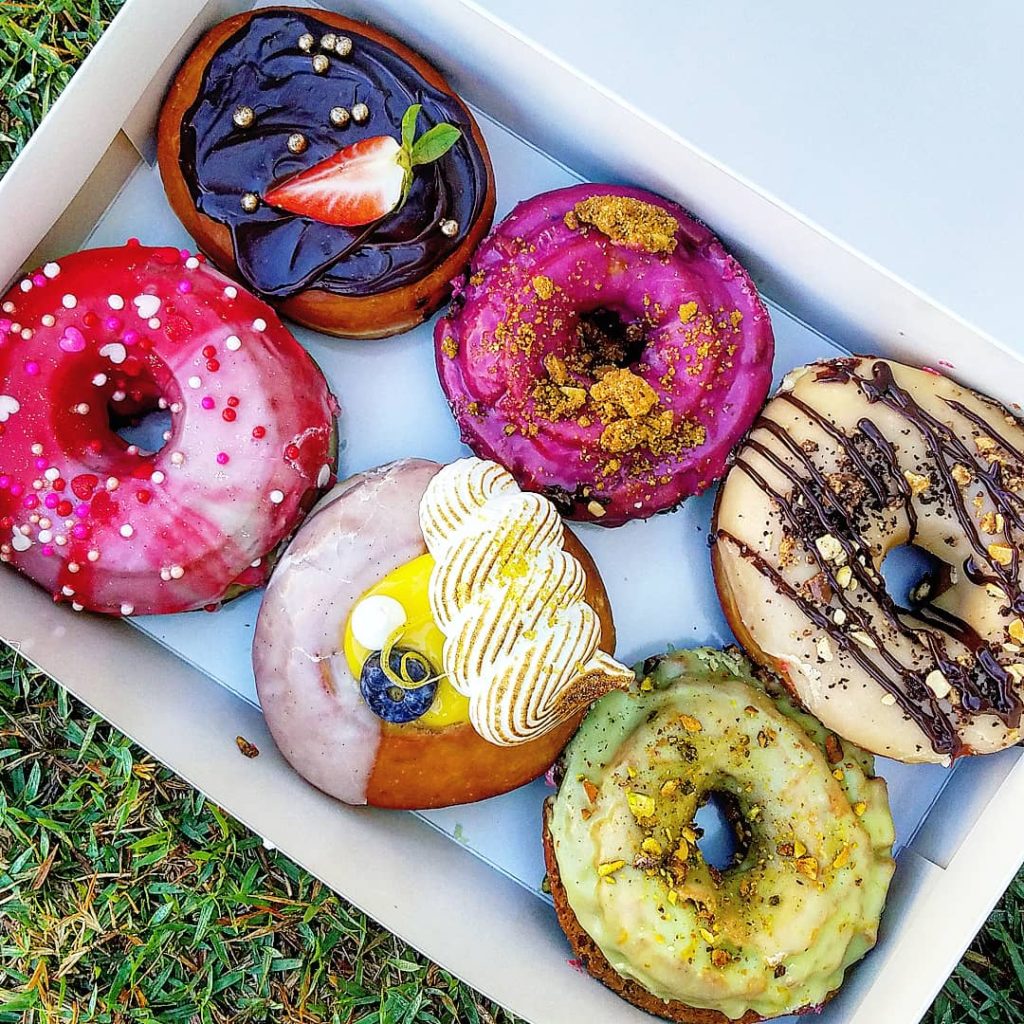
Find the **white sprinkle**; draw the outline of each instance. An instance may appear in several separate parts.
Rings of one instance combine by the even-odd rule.
[[[133,455],[138,455],[139,450],[137,445],[132,444],[128,446],[126,450],[128,454]]]
[[[33,335],[33,331],[28,328],[23,328],[20,335],[23,340],[29,340]]]
[[[54,326],[55,322],[55,317],[51,314],[44,314],[41,318],[41,323],[46,327],[50,327]]]
[[[9,313],[13,313],[16,307],[13,302],[8,300],[4,302],[1,308],[4,312]]]
[[[161,324],[160,318],[153,317],[148,320],[147,325],[151,330],[156,330],[160,328]]]
[[[60,266],[54,262],[50,262],[43,266],[43,273],[47,278],[52,279],[56,278],[60,272]]]
[[[163,567],[160,572],[160,576],[162,581],[166,582],[171,580],[171,575],[169,569]]]
[[[325,488],[330,479],[331,473],[331,469],[329,465],[326,464],[322,466],[318,476],[317,483],[317,488]]]
[[[258,558],[251,563],[250,567],[254,568],[258,568],[262,563],[262,558]]]
[[[161,305],[161,300],[157,295],[143,293],[133,298],[133,305],[136,307],[138,316],[145,321],[155,317]]]
[[[52,532],[50,530],[44,529],[39,531],[37,538],[39,542],[45,544],[50,542],[53,538]]]
[[[16,322],[11,324],[11,331],[15,334],[20,334],[23,326],[19,323]]]
[[[172,433],[169,429],[168,431],[163,431],[162,438],[165,443],[169,441],[172,437]]]
[[[111,395],[111,400],[116,403],[124,401],[127,396],[124,391],[116,390]]]
[[[91,562],[97,562],[100,557],[100,552],[95,549],[91,549],[87,554],[87,560]]]
[[[392,597],[378,594],[366,598],[355,605],[350,616],[350,626],[353,636],[358,643],[369,650],[381,650],[390,636],[407,622],[407,613],[401,603]]]
[[[170,459],[171,463],[176,466],[181,466],[185,461],[185,457],[183,453],[179,451],[176,451],[171,454]]]
[[[126,523],[120,527],[120,535],[126,539],[131,538],[134,534],[134,529],[131,525]]]
[[[62,595],[69,597],[74,596],[75,590],[71,587],[66,585],[62,587]]]
[[[230,351],[238,351],[241,347],[241,341],[239,337],[235,335],[230,335],[225,341],[225,347]]]
[[[270,492],[269,497],[270,501],[275,504],[281,504],[284,500],[284,495],[282,491],[278,490],[274,490]]]
[[[45,479],[51,482],[57,480],[60,476],[60,471],[55,467],[49,467],[44,474]]]
[[[190,256],[185,262],[185,267],[190,270],[198,269],[200,262],[195,256]]]
[[[173,414],[177,414],[181,412],[182,408],[182,404],[175,402],[170,405],[170,412]]]
[[[109,359],[113,364],[118,365],[124,362],[127,357],[127,350],[125,346],[119,342],[116,342],[105,345],[99,349],[99,355]]]
[[[69,562],[67,566],[68,572],[75,574],[80,571],[80,565],[76,562]]]
[[[58,546],[65,546],[67,542],[66,536],[58,534],[54,538],[54,543]]]
[[[227,298],[232,300],[236,298],[238,293],[236,288],[232,286],[227,286],[224,290],[223,294]]]
[[[61,300],[64,307],[68,309],[72,309],[76,307],[78,301],[75,295],[69,293],[64,295]]]
[[[133,614],[134,610],[134,606],[129,603],[123,603],[120,607],[120,611],[122,616],[129,616]]]
[[[39,524],[42,529],[49,529],[52,525],[50,519],[45,517],[42,518],[36,517],[36,520]]]
[[[122,296],[115,294],[109,295],[107,301],[110,308],[114,310],[122,310],[125,305],[125,301]]]
[[[83,416],[87,415],[90,411],[90,406],[86,403],[79,403],[75,408],[75,412],[79,415]]]
[[[34,480],[32,485],[34,489],[39,490],[43,488],[44,484],[43,480],[39,479]]]
[[[193,389],[199,389],[202,385],[202,381],[200,377],[194,375],[188,378],[188,386]]]
[[[20,285],[21,290],[26,293],[31,290],[33,286],[30,280],[26,279],[21,282]]]
[[[40,524],[40,517],[34,513],[29,516],[29,521],[34,524]]]
[[[165,478],[165,474],[161,471],[157,470],[152,473],[150,479],[155,484],[159,484],[164,482]]]
[[[171,567],[170,572],[171,577],[176,580],[182,578],[184,575],[184,569],[180,566],[176,565]]]
[[[92,379],[92,384],[97,387],[101,387],[105,385],[108,379],[106,375],[102,373],[98,373]]]
[[[258,318],[253,321],[252,325],[253,329],[259,332],[265,331],[267,327],[267,324],[265,320],[261,318]]]
[[[33,455],[38,456],[42,455],[44,450],[43,445],[39,443],[36,443],[31,446],[31,451]]]
[[[158,408],[161,410],[166,410],[168,406],[167,400],[162,396],[158,400]]]
[[[77,602],[72,602],[71,608],[76,612],[80,612],[84,610],[84,606]]]
[[[11,542],[11,546],[15,552],[23,552],[32,547],[33,543],[31,539],[22,532],[16,532],[12,535]]]
[[[116,490],[119,486],[120,480],[116,477],[112,476],[107,479],[105,486],[107,490],[110,491]]]

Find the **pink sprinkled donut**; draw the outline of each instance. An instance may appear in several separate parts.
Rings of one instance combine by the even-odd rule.
[[[26,276],[4,298],[0,315],[0,558],[76,608],[118,615],[171,613],[210,606],[266,581],[275,550],[293,531],[321,491],[334,482],[336,404],[318,368],[266,305],[194,256],[173,248],[152,248],[131,244],[76,253]],[[147,451],[118,434],[150,413],[162,413],[171,421],[159,451]]]
[[[436,356],[441,381],[466,443],[481,457],[503,463],[522,487],[544,493],[569,518],[612,526],[667,510],[711,485],[724,471],[728,453],[750,426],[770,387],[774,341],[769,317],[749,276],[706,227],[673,202],[641,190],[619,186],[585,184],[543,194],[519,204],[480,246],[465,277],[456,281],[452,306],[435,328]]]

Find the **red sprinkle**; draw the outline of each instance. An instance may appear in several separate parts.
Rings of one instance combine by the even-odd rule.
[[[220,367],[219,361],[211,358],[207,360],[206,366],[208,371],[212,373],[219,371]]]
[[[139,490],[136,494],[136,498],[139,503],[144,505],[149,503],[152,496],[151,492],[144,490]]]
[[[286,458],[292,461],[297,460],[301,455],[299,448],[293,444],[289,444],[285,449],[284,453]]]
[[[224,452],[219,452],[216,457],[216,461],[221,465],[225,465],[229,462],[229,458],[228,454]]]
[[[93,327],[99,322],[99,318],[96,313],[92,311],[87,311],[83,318],[83,322],[86,326]]]
[[[227,405],[232,408],[236,408],[239,404],[239,399],[234,395],[228,397],[227,401]]]
[[[236,418],[237,415],[234,409],[229,408],[225,408],[222,412],[222,417],[225,421],[229,422],[233,422]]]
[[[204,359],[212,359],[216,354],[216,349],[213,345],[208,345],[203,348],[202,352]]]
[[[266,431],[265,427],[261,426],[255,426],[252,431],[252,437],[258,440],[263,439],[266,435]]]

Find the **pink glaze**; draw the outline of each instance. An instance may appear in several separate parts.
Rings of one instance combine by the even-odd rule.
[[[261,605],[253,646],[253,665],[261,707],[277,746],[299,774],[325,792],[350,804],[365,804],[368,783],[378,751],[382,724],[363,700],[343,652],[343,632],[349,614],[359,597],[387,574],[427,551],[419,524],[419,504],[428,484],[440,467],[436,463],[409,458],[371,470],[338,485],[302,527],[281,558]]]
[[[137,244],[75,253],[48,267],[46,288],[15,286],[3,300],[3,315],[33,332],[28,340],[10,335],[0,350],[0,481],[0,558],[77,608],[120,615],[172,613],[215,605],[237,588],[261,585],[269,573],[267,557],[291,533],[333,477],[336,403],[314,363],[266,304],[238,288],[235,299],[224,293],[233,282],[205,264],[172,248],[147,248]],[[170,435],[161,451],[148,454],[115,434],[109,416],[125,420],[160,408],[171,415]],[[221,401],[238,395],[233,421],[202,407],[201,392]],[[212,373],[202,351],[215,347],[220,366]]]
[[[585,184],[544,194],[520,203],[481,245],[464,277],[454,281],[454,302],[435,328],[436,356],[441,381],[466,443],[481,457],[504,464],[523,488],[545,493],[568,518],[612,526],[667,510],[705,489],[724,473],[728,453],[749,428],[770,387],[774,342],[769,317],[749,276],[707,228],[674,203],[641,190],[619,186]],[[608,471],[609,455],[599,444],[606,424],[588,408],[582,425],[576,416],[551,420],[538,415],[533,390],[547,376],[545,357],[570,358],[578,346],[580,315],[599,309],[615,312],[625,324],[643,322],[645,342],[638,359],[626,367],[655,389],[660,409],[671,411],[675,423],[696,424],[706,440],[677,454],[659,456],[641,448],[615,453],[620,465]],[[617,244],[595,227],[570,228],[564,218],[580,201],[601,194],[635,198],[668,211],[678,222],[676,249],[666,256]],[[514,340],[517,324],[529,324],[533,337],[527,346]],[[533,283],[541,276],[556,285],[554,294],[546,298]],[[681,309],[693,301],[699,311],[686,323]],[[587,388],[594,380],[575,374],[571,385]]]

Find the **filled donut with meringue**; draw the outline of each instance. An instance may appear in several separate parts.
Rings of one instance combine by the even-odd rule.
[[[359,474],[335,488],[297,534],[270,581],[255,630],[253,663],[260,701],[272,735],[288,762],[312,784],[346,803],[421,810],[475,801],[511,790],[539,776],[552,764],[593,700],[611,690],[628,687],[635,675],[613,658],[615,635],[607,594],[593,560],[543,496],[521,491],[511,476],[495,463],[469,458],[445,466],[419,459],[402,460]]]

